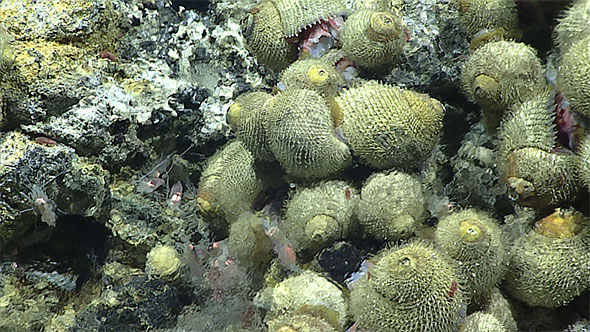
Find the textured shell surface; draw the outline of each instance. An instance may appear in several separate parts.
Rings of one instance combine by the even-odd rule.
[[[220,150],[210,157],[202,172],[197,195],[199,205],[204,212],[210,214],[221,214],[230,223],[236,220],[241,213],[249,211],[253,202],[257,196],[264,188],[262,181],[257,176],[254,167],[254,159],[249,151],[241,141],[232,141],[226,145]]]
[[[461,24],[465,27],[469,34],[473,36],[483,30],[494,30],[500,28],[509,29],[514,29],[518,28],[518,20],[516,4],[513,0],[458,0],[459,4]]]
[[[523,43],[508,41],[499,41],[486,44],[476,50],[465,64],[461,73],[461,83],[464,91],[469,100],[475,102],[483,108],[505,110],[516,104],[532,99],[545,90],[544,68],[536,54],[533,48]]]
[[[578,176],[583,184],[585,185],[587,190],[590,191],[590,134],[588,134],[583,139],[579,149],[579,157],[577,161],[577,168]]]
[[[573,42],[582,38],[590,33],[590,0],[578,0],[568,9],[562,13],[562,17],[558,19],[558,23],[554,29],[554,37],[556,45],[559,47],[562,54],[566,51]]]
[[[503,278],[507,268],[508,252],[504,240],[504,236],[498,222],[485,212],[474,209],[466,209],[461,211],[453,212],[440,220],[435,233],[435,243],[452,258],[459,262],[459,271],[470,291],[471,299],[476,300],[488,297],[499,284]]]
[[[409,174],[394,171],[387,174],[383,173],[375,173],[368,178],[362,188],[360,198],[356,210],[356,214],[360,224],[366,233],[377,238],[387,240],[395,240],[411,236],[416,230],[425,217],[426,210],[424,197],[421,184],[418,178]]]
[[[327,322],[316,316],[303,314],[297,314],[293,315],[288,315],[268,321],[268,332],[337,332],[338,330]]]
[[[303,306],[323,306],[332,311],[338,313],[338,323],[341,329],[346,321],[346,303],[343,297],[342,291],[335,285],[321,276],[313,272],[307,270],[298,275],[287,278],[275,286],[270,293],[270,309],[267,317],[271,319],[295,312]]]
[[[358,194],[357,190],[345,181],[335,181],[321,182],[314,186],[300,189],[296,191],[287,203],[286,207],[284,225],[287,235],[297,243],[299,249],[303,249],[327,245],[326,240],[334,240],[343,238],[347,234],[352,223],[354,208],[358,200]],[[316,216],[323,216],[334,222],[334,227],[328,235],[325,229],[309,229],[315,226],[310,224]],[[319,240],[314,239],[310,231],[320,232],[323,234],[318,234]]]
[[[542,207],[553,206],[567,200],[574,200],[580,187],[580,183],[576,177],[571,175],[575,173],[577,156],[563,153],[553,153],[533,148],[521,148],[509,154],[506,163],[501,166],[504,168],[504,175],[509,187],[509,191],[511,195],[515,195],[518,203],[523,206]],[[523,179],[533,188],[519,188],[517,179]]]
[[[577,219],[581,226],[578,233],[570,237],[564,238],[547,237],[532,230],[520,237],[512,246],[512,257],[508,274],[506,280],[509,294],[532,306],[553,307],[565,305],[589,287],[590,269],[587,268],[590,261],[590,229],[586,217]]]
[[[293,89],[274,96],[267,107],[268,115],[265,125],[271,150],[285,171],[290,175],[303,178],[321,178],[334,174],[348,166],[352,162],[349,147],[335,135],[331,111],[322,96],[315,91],[303,89]]]
[[[428,157],[438,139],[442,126],[444,110],[440,102],[423,94],[402,90],[397,87],[373,82],[368,82],[358,87],[349,89],[336,98],[336,103],[342,115],[342,132],[348,141],[354,155],[358,156],[367,165],[380,169],[385,169],[395,167],[410,167],[419,163]]]
[[[347,10],[343,0],[266,0],[272,3],[276,7],[280,14],[282,30],[282,37],[290,37],[296,35],[304,29],[318,22],[322,19],[326,19],[340,15],[345,14]]]
[[[555,126],[553,122],[555,118],[555,113],[547,108],[546,98],[541,97],[516,106],[511,112],[507,114],[501,124],[498,134],[500,160],[506,161],[510,153],[518,149],[527,147],[534,148],[544,151],[549,152],[555,147],[556,141],[556,135]]]
[[[265,104],[272,96],[266,92],[258,91],[254,91],[245,93],[239,96],[230,107],[227,114],[228,122],[235,133],[238,140],[242,141],[247,148],[251,151],[255,159],[266,160],[275,160],[267,145],[267,139],[265,130],[263,125],[265,114]]]
[[[286,89],[307,89],[314,90],[324,96],[335,96],[339,88],[345,85],[345,80],[341,73],[337,71],[333,62],[323,57],[321,58],[311,58],[299,60],[287,67],[280,75],[279,80],[284,84]]]
[[[241,214],[235,222],[230,226],[228,240],[228,249],[230,253],[236,257],[240,265],[247,267],[253,267],[267,264],[272,257],[272,244],[268,236],[266,236],[262,220],[264,219],[262,215],[246,212]]]
[[[493,315],[489,313],[480,312],[476,312],[469,315],[461,325],[458,332],[508,332],[504,325]]]
[[[248,50],[254,54],[258,61],[274,70],[281,70],[297,59],[297,48],[295,44],[290,43],[284,38],[283,29],[281,21],[281,15],[278,8],[269,1],[263,1],[251,9],[248,15],[242,21],[242,35],[244,36]]]
[[[389,249],[382,253],[379,260],[369,274],[365,274],[356,284],[351,293],[351,312],[359,323],[359,328],[377,331],[411,331],[415,332],[438,331],[445,332],[456,331],[456,325],[460,318],[460,312],[461,306],[465,299],[462,286],[457,284],[458,276],[452,264],[432,247],[419,242],[412,242],[402,246]]]
[[[374,68],[382,65],[391,64],[401,55],[403,47],[406,41],[406,37],[403,31],[404,27],[400,18],[393,13],[389,12],[370,10],[360,10],[352,14],[345,22],[341,30],[342,52],[359,66],[369,68]]]
[[[559,71],[557,78],[557,85],[559,86],[566,98],[570,103],[573,110],[582,114],[589,118],[590,114],[590,34],[583,38],[573,42],[567,51],[562,54]]]

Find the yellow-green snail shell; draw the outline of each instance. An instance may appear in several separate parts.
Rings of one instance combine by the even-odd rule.
[[[350,165],[352,160],[348,146],[337,137],[334,131],[334,125],[331,110],[322,96],[313,90],[299,89],[292,89],[276,95],[268,102],[267,109],[268,115],[265,123],[265,127],[268,137],[270,148],[275,157],[287,174],[301,178],[321,178],[333,175]]]
[[[283,84],[282,88],[287,89],[308,89],[313,90],[319,93],[323,96],[330,97],[336,95],[340,87],[344,86],[345,82],[341,73],[337,71],[334,64],[326,59],[322,58],[309,58],[296,61],[280,73],[279,81]]]
[[[394,86],[386,85],[374,82],[368,82],[358,87],[348,89],[335,98],[335,112],[341,120],[340,127],[345,139],[347,139],[354,155],[359,157],[362,162],[372,167],[380,169],[386,169],[394,167],[407,168],[419,164],[427,158],[437,142],[441,130],[444,111],[442,104],[427,95],[400,89]]]
[[[211,218],[222,217],[229,223],[235,222],[241,213],[250,211],[252,204],[256,198],[264,189],[263,181],[257,176],[252,155],[242,142],[233,140],[208,159],[200,178],[197,196],[197,204],[204,215]]]
[[[553,115],[547,111],[542,99],[524,103],[513,110],[503,122],[498,133],[500,158],[500,167],[509,190],[509,195],[517,201],[519,205],[541,208],[553,206],[565,201],[571,201],[575,199],[580,188],[580,184],[577,177],[573,176],[576,172],[576,162],[579,157],[573,154],[555,152],[553,150],[556,139],[552,121]]]
[[[499,227],[498,222],[485,212],[472,209],[468,209],[452,213],[440,219],[435,232],[435,242],[437,246],[460,264],[458,269],[468,288],[472,300],[484,300],[490,295],[503,279],[507,267],[508,251],[505,245],[503,233]]]
[[[280,13],[276,6],[272,3],[268,1],[263,1],[252,8],[245,18],[241,21],[242,27],[242,33],[246,42],[246,47],[256,58],[260,63],[274,70],[281,70],[297,59],[297,48],[295,44],[289,43],[284,36]]]
[[[534,228],[514,242],[512,249],[512,257],[506,281],[507,289],[511,296],[524,302],[531,306],[554,307],[566,305],[574,298],[589,288],[590,272],[588,265],[590,258],[590,228],[587,218],[580,213],[572,210],[557,209],[554,213],[536,222]]]
[[[421,184],[418,178],[409,174],[393,171],[389,173],[375,173],[368,178],[362,188],[356,211],[357,217],[361,226],[368,235],[382,240],[393,241],[412,236],[419,228],[426,215],[425,202]]]
[[[562,54],[560,61],[560,66],[557,78],[557,83],[565,97],[571,105],[571,109],[590,118],[590,35],[583,38],[572,43],[568,50]]]
[[[342,28],[341,35],[342,51],[346,57],[354,61],[356,65],[366,68],[375,68],[384,65],[391,65],[401,55],[403,47],[407,38],[403,31],[404,27],[400,18],[393,13],[370,10],[360,10],[351,15],[345,22]]]
[[[544,69],[533,48],[522,43],[507,41],[498,41],[485,44],[476,50],[464,65],[461,74],[461,82],[463,90],[469,100],[479,105],[482,109],[486,129],[493,132],[499,124],[504,111],[515,105],[532,99],[545,92],[546,88]]]
[[[460,313],[461,307],[465,300],[462,286],[458,282],[458,275],[452,263],[440,253],[430,246],[419,242],[412,242],[402,246],[389,249],[380,254],[375,266],[355,283],[351,293],[351,311],[359,324],[359,328],[374,331],[421,332],[431,331],[448,332],[454,332],[460,319]]]
[[[358,194],[357,190],[344,181],[326,181],[311,187],[298,189],[287,202],[284,221],[284,229],[288,237],[296,242],[298,251],[307,249],[318,250],[336,240],[346,238],[353,222],[353,212],[358,200]]]
[[[254,91],[241,94],[228,109],[227,116],[227,121],[236,135],[237,139],[241,141],[252,153],[255,159],[260,160],[272,161],[274,158],[267,144],[267,136],[263,125],[266,111],[265,108],[266,102],[271,99],[271,95],[265,92],[259,91]]]

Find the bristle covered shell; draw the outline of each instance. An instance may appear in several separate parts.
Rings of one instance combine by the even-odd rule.
[[[504,162],[506,161],[510,153],[521,148],[535,148],[544,151],[549,152],[554,148],[556,141],[556,136],[553,122],[555,118],[555,113],[548,109],[545,98],[537,98],[534,100],[525,102],[521,105],[517,105],[513,111],[506,115],[502,122],[498,133],[499,145],[499,152],[500,160]]]
[[[579,156],[577,163],[577,169],[578,177],[585,186],[588,191],[590,191],[590,135],[586,135],[581,144],[578,152]]]
[[[363,186],[357,207],[356,214],[360,224],[367,234],[376,238],[393,241],[411,236],[419,227],[426,215],[425,202],[421,184],[418,178],[405,173],[393,171],[389,173],[376,173],[369,177]]]
[[[586,36],[590,33],[590,1],[586,0],[581,0],[574,2],[574,4],[562,14],[562,18],[558,19],[558,23],[554,29],[554,34],[555,44],[559,47],[562,54],[567,51],[572,43]]]
[[[303,178],[320,178],[334,174],[351,164],[351,157],[349,149],[335,134],[331,112],[323,97],[315,91],[302,89],[293,89],[280,94],[274,97],[267,106],[268,116],[265,125],[271,150],[285,171],[290,175]]]
[[[514,198],[519,205],[541,208],[553,206],[565,201],[573,201],[576,197],[580,185],[576,177],[571,175],[575,174],[577,156],[563,153],[559,154],[544,151],[534,148],[523,148],[510,153],[502,166],[504,170],[504,178],[508,186],[510,196]]]
[[[210,157],[201,174],[197,196],[197,202],[202,212],[208,216],[219,216],[224,217],[230,223],[234,222],[240,214],[251,210],[252,204],[258,195],[264,188],[262,181],[257,176],[254,166],[254,159],[249,151],[241,141],[232,141]]]
[[[493,315],[489,313],[480,312],[476,312],[466,317],[465,321],[461,325],[458,332],[509,332],[501,322]]]
[[[330,61],[323,58],[309,58],[307,59],[299,60],[292,64],[280,74],[280,81],[284,84],[286,89],[309,89],[317,92],[324,96],[335,96],[340,88],[346,83],[341,73],[337,71],[334,64]]]
[[[590,230],[587,218],[574,210],[558,210],[536,223],[535,228],[519,238],[512,246],[512,257],[508,274],[506,278],[507,289],[510,295],[532,306],[553,307],[566,305],[575,297],[579,295],[587,289],[590,281],[590,270],[588,266],[590,259]],[[558,229],[557,233],[564,236],[557,236],[555,231],[546,232],[548,228]]]
[[[462,69],[461,78],[462,87],[469,100],[475,102],[484,109],[498,109],[502,111],[516,104],[532,99],[545,89],[544,69],[533,48],[525,44],[507,41],[498,41],[486,44],[475,51]]]
[[[269,332],[337,332],[338,330],[327,322],[319,317],[306,314],[296,314],[294,315],[287,315],[279,318],[273,319],[267,322]]]
[[[272,257],[273,249],[272,244],[269,238],[265,233],[263,222],[263,216],[256,214],[245,212],[240,215],[237,220],[230,227],[228,241],[228,249],[231,255],[237,259],[240,265],[249,268],[263,266],[269,262]]]
[[[309,249],[319,249],[336,240],[343,239],[348,233],[353,221],[353,212],[358,199],[358,194],[357,190],[344,181],[329,181],[320,183],[314,187],[298,189],[288,202],[286,206],[285,219],[283,225],[288,237],[297,243],[298,250]]]
[[[459,7],[460,17],[460,21],[471,37],[483,30],[491,31],[501,28],[508,30],[518,29],[518,18],[516,4],[513,0],[457,0]]]
[[[322,19],[326,19],[347,13],[346,6],[342,0],[267,0],[277,8],[280,14],[282,34],[283,37],[290,37],[297,34],[307,27],[316,23]]]
[[[370,10],[361,10],[356,12],[347,19],[344,24],[341,31],[342,51],[346,57],[354,61],[358,66],[366,68],[374,68],[383,65],[391,65],[401,55],[403,47],[407,38],[403,31],[404,27],[400,18],[394,14],[390,12]]]
[[[568,50],[562,54],[559,71],[557,78],[557,84],[570,104],[573,110],[590,118],[590,34],[583,38],[572,43]]]
[[[320,316],[326,320],[331,324],[338,326],[338,330],[342,330],[346,321],[346,303],[343,297],[342,291],[334,284],[323,277],[306,269],[301,274],[284,279],[273,288],[267,288],[255,299],[255,303],[268,309],[265,319],[268,321],[274,319],[304,312],[320,313]],[[318,310],[313,310],[314,305]],[[323,306],[320,310],[319,306]]]
[[[254,158],[258,160],[264,160],[269,161],[275,159],[267,145],[267,136],[263,125],[265,114],[264,104],[273,96],[265,92],[257,91],[241,94],[228,109],[227,118],[228,122],[235,133],[238,140],[242,141],[247,148],[251,151]]]
[[[246,45],[248,49],[257,59],[261,63],[274,70],[281,70],[297,59],[297,49],[296,45],[288,42],[284,36],[280,11],[275,5],[268,1],[263,1],[251,9],[247,17],[242,20],[242,34],[246,41]]]
[[[342,116],[342,132],[349,143],[354,155],[360,157],[361,161],[370,166],[380,169],[396,167],[404,168],[419,164],[429,156],[438,139],[442,126],[444,110],[440,102],[423,94],[402,90],[396,87],[373,82],[368,82],[356,88],[349,89],[335,99]]]
[[[485,212],[472,209],[468,209],[451,213],[440,220],[435,233],[435,242],[440,249],[447,253],[450,257],[459,262],[459,271],[466,285],[470,291],[470,297],[474,300],[480,300],[490,295],[503,278],[507,267],[508,253],[503,239],[504,235],[499,227],[498,222]]]
[[[419,242],[413,242],[402,246],[389,249],[382,253],[380,258],[372,269],[357,282],[351,292],[351,310],[358,323],[361,330],[381,331],[418,332],[434,331],[447,332],[456,331],[457,324],[460,318],[460,312],[464,299],[462,286],[457,282],[458,276],[452,264],[441,254],[431,247]]]

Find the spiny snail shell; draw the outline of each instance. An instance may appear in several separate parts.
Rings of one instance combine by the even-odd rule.
[[[554,27],[555,44],[559,47],[561,54],[565,53],[573,42],[582,39],[590,33],[590,25],[587,23],[590,22],[590,1],[586,0],[573,2],[575,3],[561,15],[562,17],[558,19],[558,24]]]
[[[510,154],[504,167],[505,171],[504,175],[510,191],[517,195],[517,203],[524,206],[541,208],[546,207],[553,206],[566,201],[571,201],[575,199],[580,186],[576,177],[572,176],[576,168],[576,162],[577,156],[563,153],[553,153],[544,151],[534,148],[523,148],[515,151]]]
[[[245,39],[247,48],[256,58],[261,63],[274,70],[281,70],[297,59],[297,49],[296,45],[287,41],[284,36],[279,9],[270,1],[263,1],[251,9],[247,17],[242,20],[242,34]]]
[[[590,35],[583,38],[572,43],[568,50],[561,55],[559,72],[557,78],[557,83],[566,98],[570,103],[573,110],[585,115],[586,117],[590,117]]]
[[[341,239],[347,235],[353,220],[353,212],[358,199],[358,194],[357,190],[344,181],[329,181],[320,183],[312,187],[300,189],[290,198],[286,205],[284,224],[287,235],[297,243],[298,250],[311,249],[319,249],[335,240]]]
[[[440,102],[426,95],[410,91],[405,91],[393,86],[372,82],[368,82],[358,87],[349,89],[335,98],[337,111],[333,112],[340,118],[342,132],[349,143],[354,155],[360,157],[361,161],[370,166],[380,169],[385,169],[395,167],[403,168],[418,164],[428,157],[437,141],[441,130],[444,110]]]
[[[303,89],[293,89],[275,96],[268,102],[267,109],[268,115],[265,124],[270,148],[278,162],[289,175],[302,178],[320,178],[332,175],[348,166],[351,162],[351,158],[349,148],[335,136],[331,111],[323,97],[315,91]]]
[[[452,213],[440,219],[435,232],[435,243],[452,258],[460,263],[459,271],[470,291],[471,299],[476,300],[485,299],[490,295],[503,278],[507,267],[508,252],[503,239],[503,234],[496,220],[486,213],[475,209],[468,209]]]
[[[489,31],[501,28],[509,30],[513,30],[518,28],[518,18],[516,4],[511,0],[458,0],[460,16],[460,21],[467,31],[472,37],[484,29]]]
[[[275,70],[281,70],[297,59],[297,47],[295,43],[288,42],[287,38],[297,35],[304,29],[318,22],[322,19],[328,19],[346,13],[346,8],[342,0],[265,0],[254,7],[242,22],[242,32],[246,40],[247,47],[260,62]]]
[[[389,249],[380,254],[380,258],[372,269],[358,280],[351,292],[351,310],[358,322],[360,328],[376,331],[422,332],[431,331],[449,332],[456,331],[456,325],[460,318],[460,308],[465,299],[461,284],[457,284],[458,276],[451,262],[429,245],[418,242],[412,242],[402,246]]]
[[[264,217],[262,215],[245,212],[240,215],[236,222],[232,223],[229,230],[228,245],[229,252],[236,257],[240,265],[250,268],[264,266],[271,260],[273,251],[272,243],[266,233],[262,222]]]
[[[587,219],[577,211],[556,209],[554,213],[537,222],[534,228],[519,238],[512,246],[512,257],[506,281],[507,289],[510,295],[532,306],[553,307],[566,305],[574,298],[586,290],[590,279],[590,270],[587,265],[590,260],[590,227]]]
[[[299,60],[292,64],[280,74],[279,81],[283,83],[286,89],[306,89],[313,90],[319,93],[323,96],[335,96],[339,88],[345,84],[344,78],[341,73],[337,71],[333,63],[323,58],[309,58],[307,59]]]
[[[271,99],[271,95],[265,92],[259,91],[255,91],[242,94],[235,100],[228,110],[227,117],[228,122],[235,133],[238,140],[242,141],[247,148],[251,151],[255,159],[270,161],[275,159],[267,145],[267,136],[263,124],[266,110],[265,109],[266,102]]]
[[[550,152],[556,144],[556,134],[553,123],[555,116],[554,111],[548,109],[545,95],[530,101],[524,102],[523,104],[515,106],[511,112],[505,116],[498,131],[499,147],[499,154],[501,162],[505,163],[510,153],[518,149],[528,147]]]
[[[589,133],[582,141],[578,152],[579,156],[577,163],[577,172],[581,182],[585,185],[587,190],[590,191],[590,135]]]
[[[426,211],[424,197],[420,180],[409,174],[393,171],[388,174],[382,173],[375,173],[368,178],[363,186],[356,210],[356,214],[360,224],[367,234],[376,238],[391,241],[412,236],[425,217]]]
[[[273,319],[267,322],[269,332],[337,332],[338,330],[327,322],[319,317],[313,315],[303,314],[295,314],[293,315],[288,315]]]
[[[563,201],[574,199],[579,188],[577,177],[571,175],[575,172],[577,156],[569,154],[552,152],[556,140],[553,122],[553,115],[547,111],[541,97],[539,100],[528,102],[516,107],[513,111],[503,122],[498,135],[499,139],[500,165],[510,192],[514,195],[520,205],[536,207],[542,207],[553,206]]]
[[[234,222],[240,214],[251,210],[252,203],[264,188],[263,183],[256,174],[254,166],[254,159],[249,151],[241,141],[231,141],[209,158],[201,174],[197,196],[197,203],[204,214],[213,217],[225,217],[226,221],[230,223]]]
[[[476,50],[464,65],[461,74],[461,82],[464,92],[469,100],[478,104],[483,110],[484,119],[486,123],[486,129],[493,130],[497,127],[504,111],[514,105],[532,99],[539,94],[544,92],[546,88],[545,79],[543,74],[544,69],[533,48],[522,43],[506,41],[499,41],[486,44]]]
[[[283,36],[288,37],[296,35],[307,27],[316,23],[322,19],[326,19],[347,13],[347,10],[342,0],[268,0],[273,3],[280,13]]]
[[[404,27],[400,18],[389,12],[383,12],[371,10],[360,10],[351,15],[345,22],[342,28],[340,39],[342,43],[342,51],[346,57],[354,61],[358,66],[366,68],[374,68],[382,65],[391,64],[401,55],[403,47],[406,41],[406,36],[403,31]]]
[[[347,318],[346,311],[347,305],[343,297],[342,291],[334,284],[316,273],[308,270],[305,270],[298,275],[287,278],[280,282],[273,288],[268,288],[262,291],[255,301],[259,304],[269,309],[265,317],[267,321],[287,315],[296,314],[307,308],[320,305],[324,307],[323,313],[330,312],[329,316],[336,318],[327,320],[337,326],[339,330],[343,330]],[[321,318],[326,318],[323,314]]]
[[[466,317],[464,322],[461,325],[458,332],[509,332],[503,324],[493,315],[489,313],[479,312],[475,312]]]

